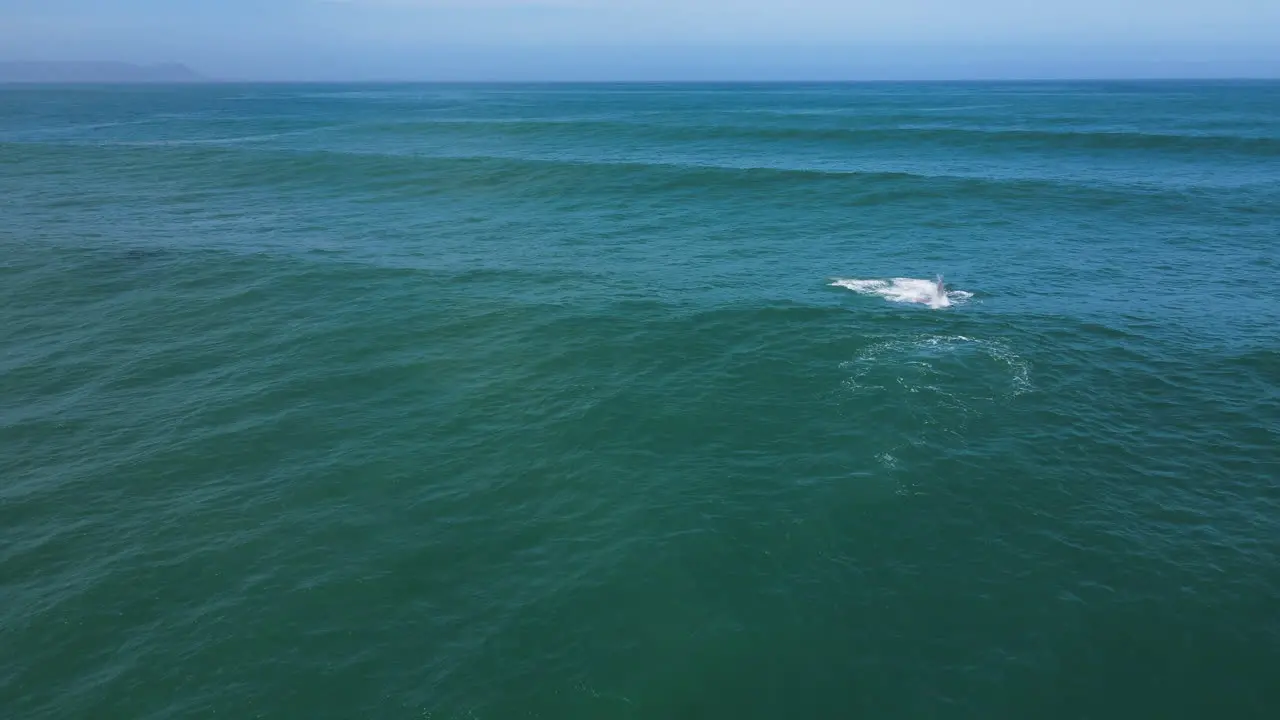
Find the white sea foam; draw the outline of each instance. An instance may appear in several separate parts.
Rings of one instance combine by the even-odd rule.
[[[831,282],[831,286],[842,287],[864,295],[876,295],[892,302],[924,304],[934,309],[940,309],[963,303],[972,297],[972,293],[958,290],[938,292],[937,281],[911,278],[875,279],[838,279]]]
[[[1017,397],[1033,390],[1031,364],[1000,339],[987,340],[959,334],[926,334],[895,337],[864,346],[840,367],[849,374],[843,384],[849,401],[843,408],[843,416],[859,425],[859,433],[869,451],[866,461],[876,472],[893,479],[902,495],[922,495],[937,478],[915,472],[921,462],[930,463],[942,452],[965,446],[974,421],[1015,401]]]
[[[1003,342],[983,340],[960,335],[947,336],[925,335],[882,342],[865,347],[853,360],[842,363],[842,367],[855,371],[847,385],[853,390],[897,388],[908,393],[933,393],[960,400],[965,406],[986,401],[1010,399],[1031,390],[1030,365]]]

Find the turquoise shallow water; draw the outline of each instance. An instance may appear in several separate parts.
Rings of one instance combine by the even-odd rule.
[[[0,89],[0,709],[10,718],[334,717],[421,718],[997,718],[1274,717],[1280,683],[1280,83],[1053,84],[993,85],[697,86],[256,86]],[[931,295],[933,274],[945,273],[949,296]]]

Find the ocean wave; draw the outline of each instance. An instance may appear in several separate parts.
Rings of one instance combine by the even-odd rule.
[[[1182,189],[1155,184],[1110,182],[1096,179],[1081,183],[1058,177],[997,177],[955,173],[906,172],[889,169],[832,168],[671,159],[654,161],[581,157],[526,157],[488,153],[433,155],[367,150],[320,149],[290,150],[257,143],[234,147],[222,145],[144,146],[0,143],[0,151],[49,169],[51,179],[65,167],[110,166],[118,178],[122,168],[147,168],[145,178],[171,176],[187,190],[305,189],[338,197],[418,198],[458,194],[552,201],[567,205],[601,196],[618,197],[656,193],[676,202],[691,199],[766,197],[772,203],[789,196],[799,200],[812,192],[826,192],[825,207],[861,207],[897,203],[949,202],[957,198],[1006,204],[1040,204],[1050,197],[1058,208],[1142,207],[1142,211],[1167,216],[1214,209],[1247,211],[1275,203],[1280,184],[1266,181],[1243,187]],[[49,202],[56,194],[43,193],[41,202]],[[1221,197],[1216,205],[1206,202]]]
[[[889,124],[882,118],[857,118],[867,126],[851,127],[776,125],[755,125],[736,123],[659,123],[586,117],[528,118],[475,118],[420,119],[399,123],[381,123],[364,128],[379,134],[426,136],[444,132],[505,136],[569,135],[576,139],[593,136],[625,136],[664,142],[678,141],[755,140],[874,145],[892,144],[961,146],[988,149],[1011,146],[1049,150],[1151,151],[1200,153],[1208,151],[1233,152],[1265,156],[1280,155],[1280,138],[1268,136],[1185,132],[1158,132],[1111,129],[1038,129],[999,127],[963,127],[905,123]],[[933,117],[908,118],[919,123],[937,123]]]
[[[1003,146],[1037,147],[1042,149],[1095,150],[1146,150],[1200,152],[1209,151],[1232,151],[1251,154],[1272,155],[1280,154],[1280,138],[1214,134],[1164,133],[1110,130],[1037,130],[1012,128],[946,127],[917,126],[888,128],[752,128],[749,133],[781,139],[811,140],[825,142],[841,140],[860,143],[882,143],[901,142],[913,145],[927,143],[954,146],[960,145],[993,148]]]

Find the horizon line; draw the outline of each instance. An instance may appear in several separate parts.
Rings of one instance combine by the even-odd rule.
[[[663,79],[481,79],[339,78],[277,79],[227,78],[203,78],[180,80],[0,80],[0,86],[28,85],[143,86],[174,85],[223,85],[254,84],[259,85],[350,84],[443,85],[641,85],[763,85],[842,84],[978,83],[1103,82],[1280,82],[1280,74],[1264,76],[1123,76],[1018,76],[1008,77],[990,76],[958,77],[807,79]]]

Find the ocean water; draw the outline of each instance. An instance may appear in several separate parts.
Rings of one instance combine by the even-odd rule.
[[[0,713],[8,718],[1047,718],[1276,718],[1280,691],[1280,83],[1027,83],[818,85],[9,87],[0,91]]]

